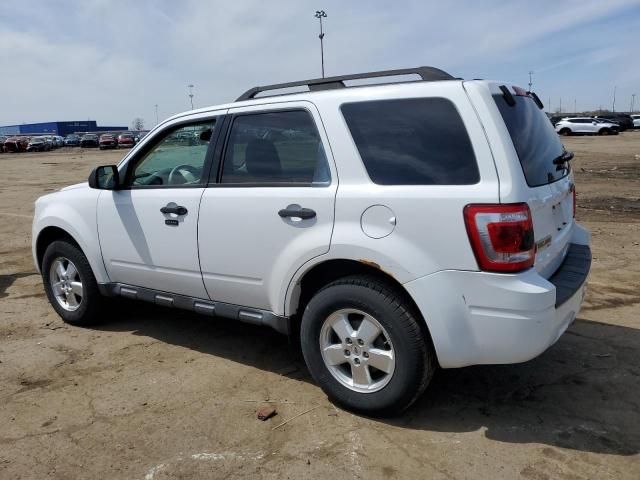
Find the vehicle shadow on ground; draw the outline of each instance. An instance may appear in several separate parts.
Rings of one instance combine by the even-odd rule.
[[[438,371],[426,393],[405,413],[393,419],[373,419],[379,422],[407,429],[457,433],[484,430],[487,438],[506,443],[536,443],[588,452],[624,455],[640,453],[640,365],[637,359],[637,349],[640,344],[640,330],[578,319],[554,346],[538,358],[524,364],[474,367]],[[243,324],[223,319],[211,319],[186,312],[170,311],[145,304],[126,304],[128,313],[115,322],[101,326],[101,330],[130,332],[258,368],[312,383],[297,345],[271,329]]]

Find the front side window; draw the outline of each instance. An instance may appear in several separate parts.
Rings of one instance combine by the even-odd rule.
[[[311,115],[304,109],[239,115],[234,119],[225,151],[221,183],[242,184],[325,185],[330,182],[330,175],[321,140]]]
[[[207,152],[215,125],[215,120],[181,126],[166,133],[134,166],[127,183],[131,186],[160,186],[199,185],[204,183],[204,169]]]
[[[415,98],[359,102],[345,104],[340,108],[369,176],[374,183],[381,185],[469,185],[479,182],[479,171],[470,139],[460,116],[452,102],[442,98]]]

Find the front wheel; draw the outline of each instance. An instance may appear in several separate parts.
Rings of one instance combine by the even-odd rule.
[[[560,130],[559,134],[563,136],[567,136],[571,135],[572,132],[571,131],[569,128],[564,128]]]
[[[338,280],[326,286],[311,299],[304,311],[300,334],[302,351],[307,365],[313,377],[330,399],[347,408],[373,415],[386,415],[399,412],[411,405],[426,388],[436,368],[435,356],[429,339],[425,337],[418,318],[402,293],[392,286],[372,277],[357,275]]]
[[[47,248],[44,255],[42,265],[42,276],[46,294],[51,304],[60,317],[67,323],[75,325],[89,325],[100,320],[105,300],[100,294],[96,280],[86,257],[80,249],[72,243],[63,240],[52,242]]]
[[[605,136],[610,134],[610,130],[606,128],[604,128],[598,131],[599,135],[603,135]]]

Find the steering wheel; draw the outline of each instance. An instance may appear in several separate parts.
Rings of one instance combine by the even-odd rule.
[[[173,168],[170,172],[168,176],[167,185],[174,185],[174,178],[176,175],[176,173],[180,173],[180,175],[185,181],[180,183],[194,183],[198,181],[200,177],[200,173],[198,169],[192,165],[186,164],[182,164]]]

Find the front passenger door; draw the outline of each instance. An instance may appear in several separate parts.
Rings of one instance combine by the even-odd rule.
[[[144,144],[120,173],[125,185],[119,190],[101,192],[98,202],[97,216],[100,244],[105,265],[111,281],[156,290],[206,299],[207,295],[203,285],[198,258],[197,235],[197,223],[200,200],[209,174],[218,121],[215,117],[200,120],[180,123],[169,127]]]

